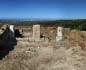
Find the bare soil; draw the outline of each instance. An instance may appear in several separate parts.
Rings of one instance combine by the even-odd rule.
[[[56,46],[56,47],[51,46],[51,45],[35,44],[29,45],[28,42],[18,42],[13,51],[10,51],[10,52],[6,57],[1,60],[0,61],[0,70],[86,70],[86,51],[81,50],[81,48],[79,46],[75,47],[66,48],[68,47],[64,46],[59,45],[61,46],[60,47]]]

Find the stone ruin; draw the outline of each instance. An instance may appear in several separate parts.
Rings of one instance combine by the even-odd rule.
[[[16,40],[20,40],[22,41],[25,40],[25,41],[29,41],[29,42],[47,42],[48,43],[49,41],[53,41],[54,42],[54,41],[57,42],[63,39],[62,37],[63,37],[63,28],[62,27],[59,27],[56,29],[56,27],[42,27],[39,24],[33,25],[33,27],[32,28],[30,27],[30,30],[27,28],[27,30],[25,29],[25,30],[23,30],[24,32],[23,33],[24,33],[24,37],[20,39],[20,38]],[[26,33],[25,33],[25,30],[26,30]],[[26,36],[25,34],[27,34]],[[15,32],[16,35],[16,32]],[[28,32],[27,31],[28,30]],[[24,27],[25,28],[25,27]],[[23,29],[23,28],[22,29]],[[28,36],[27,36],[28,35]]]
[[[23,41],[24,40],[31,42],[48,42],[52,40],[52,41],[56,41],[57,42],[62,40],[63,38],[63,28],[62,27],[58,27],[57,30],[55,27],[53,28],[54,27],[50,28],[43,28],[41,29],[40,25],[36,24],[38,25],[33,25],[32,30],[31,28],[32,32],[32,34],[31,32],[32,36],[24,37],[20,34],[20,32],[18,28],[16,30],[14,26],[15,25],[5,25],[1,27],[1,32],[0,30],[1,36],[0,37],[4,39],[10,40],[14,39],[21,40]],[[42,30],[43,29],[45,30]],[[29,34],[29,31],[28,32]],[[26,31],[26,33],[27,33],[27,32]],[[22,37],[23,37],[23,38],[22,39]],[[51,37],[52,37],[52,38],[51,39]],[[20,39],[18,39],[18,38],[19,38]]]
[[[36,42],[40,41],[40,25],[33,25],[33,40]]]
[[[56,40],[57,42],[62,40],[63,38],[63,28],[62,27],[58,27],[57,29],[57,33]]]
[[[33,38],[35,42],[40,41],[41,41],[41,37],[40,39],[41,34],[39,33],[41,33],[40,29],[40,25],[33,25]],[[58,32],[56,32],[56,42],[61,41],[63,38],[63,28],[62,27],[58,27],[56,31]],[[54,34],[51,35],[54,35],[55,36]],[[43,37],[45,38],[47,37]],[[45,40],[47,39],[43,39]],[[42,36],[43,36],[43,35],[42,34]],[[53,39],[54,39],[54,38],[53,37]]]

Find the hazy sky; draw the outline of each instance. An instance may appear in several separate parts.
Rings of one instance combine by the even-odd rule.
[[[86,18],[86,0],[0,0],[0,18],[34,18],[49,19],[81,19],[79,18],[84,19]]]

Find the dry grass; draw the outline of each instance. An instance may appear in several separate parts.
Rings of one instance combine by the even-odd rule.
[[[52,42],[48,43],[50,44],[45,43],[47,44],[41,43],[34,43],[28,42],[28,38],[22,38],[24,39],[19,38],[17,39],[18,41],[17,46],[15,46],[14,50],[10,52],[6,57],[1,60],[0,61],[0,70],[86,70],[86,51],[84,51],[81,49],[85,46],[84,43],[85,45],[85,40],[86,36],[84,32],[84,34],[80,32],[76,31],[71,31],[71,32],[70,34],[68,30],[68,35],[69,37],[67,38],[70,38],[65,40],[65,41],[57,43],[57,46],[56,43]],[[84,40],[83,43],[81,42],[82,43],[78,42],[81,41]],[[53,36],[54,35],[50,36],[53,37]]]
[[[65,47],[61,47],[57,49],[52,47],[53,46],[42,46],[41,44],[41,47],[39,47],[36,45],[29,46],[28,43],[23,42],[19,42],[18,44],[13,51],[10,52],[9,55],[8,55],[2,60],[0,60],[0,70],[86,70],[86,52],[81,50],[81,48],[79,47],[72,47],[68,49]]]

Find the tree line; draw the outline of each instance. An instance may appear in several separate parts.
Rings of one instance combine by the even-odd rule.
[[[12,24],[16,26],[31,26],[36,24],[40,24],[41,26],[48,27],[56,27],[61,26],[65,28],[76,29],[81,30],[82,32],[82,30],[86,31],[86,19],[80,19],[78,20],[61,20],[47,21],[28,21],[14,22],[6,22],[4,23]]]

